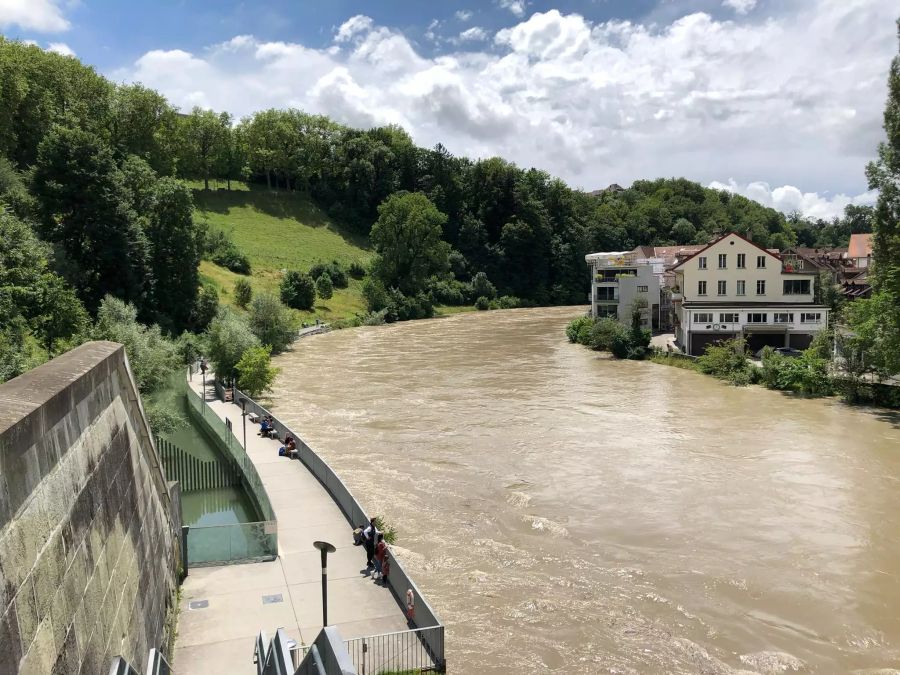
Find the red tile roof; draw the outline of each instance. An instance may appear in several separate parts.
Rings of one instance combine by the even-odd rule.
[[[848,257],[853,258],[864,258],[872,255],[872,234],[851,234],[848,250]]]

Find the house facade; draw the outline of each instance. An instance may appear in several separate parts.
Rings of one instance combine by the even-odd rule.
[[[652,260],[644,258],[634,251],[627,252],[590,253],[585,258],[591,270],[591,314],[593,318],[613,317],[625,324],[630,324],[632,310],[637,300],[641,308],[642,326],[648,329],[657,328],[659,323],[660,299],[660,277],[655,272]]]
[[[806,348],[817,333],[828,325],[828,308],[814,302],[817,270],[797,270],[793,265],[785,264],[778,254],[760,247],[736,233],[728,233],[670,268],[674,275],[673,300],[675,311],[675,328],[676,342],[681,350],[692,355],[702,355],[708,345],[727,339],[739,337],[745,339],[750,350],[754,352],[764,346]]]

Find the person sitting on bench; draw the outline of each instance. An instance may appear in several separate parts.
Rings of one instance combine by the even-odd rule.
[[[260,431],[258,435],[264,437],[270,437],[274,430],[273,426],[268,416],[267,416],[262,419],[260,427]]]

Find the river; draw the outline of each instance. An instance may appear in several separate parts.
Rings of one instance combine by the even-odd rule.
[[[563,330],[579,307],[488,312],[336,332],[304,339],[275,361],[282,370],[273,393],[274,410],[328,460],[363,503],[398,528],[397,552],[448,627],[448,659],[451,673],[623,673],[842,672],[897,668],[900,663],[900,421],[889,413],[852,408],[831,400],[805,400],[756,387],[736,388],[696,373],[645,362],[616,362],[566,341]]]

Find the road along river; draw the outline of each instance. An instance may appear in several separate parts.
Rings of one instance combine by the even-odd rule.
[[[482,312],[443,319],[341,331],[305,339],[275,362],[282,370],[274,389],[274,411],[328,460],[362,502],[399,529],[397,552],[448,626],[448,659],[452,673],[599,673],[866,672],[900,665],[900,421],[888,413],[851,408],[832,400],[803,400],[756,387],[736,388],[699,374],[649,363],[615,361],[566,342],[563,329],[580,307]]]

